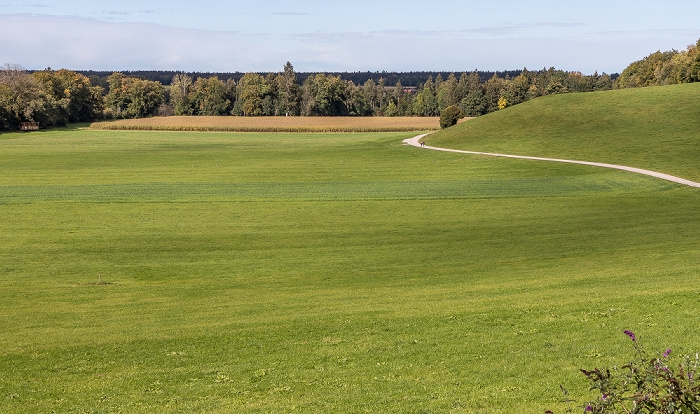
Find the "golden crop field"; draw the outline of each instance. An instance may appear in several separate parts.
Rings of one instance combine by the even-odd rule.
[[[223,131],[246,132],[378,132],[439,130],[439,117],[264,117],[214,116],[171,116],[136,119],[129,119],[94,123],[90,126],[95,129],[124,130],[154,130],[177,131]]]

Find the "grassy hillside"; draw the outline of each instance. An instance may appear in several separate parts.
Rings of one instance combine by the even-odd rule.
[[[577,369],[619,363],[632,354],[624,329],[633,330],[650,351],[672,347],[677,355],[700,350],[698,331],[700,248],[700,191],[649,177],[585,166],[440,153],[399,145],[410,133],[358,134],[257,134],[66,130],[0,135],[0,399],[4,413],[79,412],[179,413],[281,412],[496,413],[562,411],[560,383],[575,396],[587,396],[588,385]]]
[[[700,83],[542,97],[489,115],[465,122],[447,130],[437,133],[429,139],[431,145],[467,150],[534,156],[564,158],[625,165],[658,171],[696,181],[700,179]]]

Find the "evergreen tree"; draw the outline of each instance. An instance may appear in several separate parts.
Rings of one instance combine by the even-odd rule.
[[[421,100],[422,102],[423,111],[420,115],[427,116],[437,116],[439,113],[438,102],[437,100],[435,84],[433,83],[432,76],[429,76],[427,80],[420,89]]]
[[[401,116],[405,115],[406,99],[406,94],[403,87],[399,79],[396,84],[395,88],[392,95],[392,102],[395,103],[396,108],[395,112],[393,116]]]
[[[279,99],[283,114],[291,116],[299,114],[299,87],[296,74],[291,63],[287,62],[284,67],[284,71],[277,79],[277,86],[279,93]]]
[[[382,113],[387,103],[386,81],[383,77],[379,79],[376,89],[377,90],[378,104],[378,109],[379,113]]]
[[[484,95],[486,103],[486,109],[487,113],[493,112],[498,110],[498,100],[501,98],[504,84],[504,79],[499,78],[495,73],[492,78],[487,81],[484,86]]]
[[[461,101],[459,106],[465,115],[465,116],[474,117],[486,114],[488,106],[486,99],[482,91],[478,90],[470,93]]]
[[[448,77],[446,81],[439,83],[438,87],[436,82],[438,106],[440,111],[444,110],[446,107],[454,105],[458,103],[458,82],[456,77],[454,73],[451,73]]]

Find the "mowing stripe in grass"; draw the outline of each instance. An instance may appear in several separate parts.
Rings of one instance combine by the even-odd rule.
[[[352,201],[367,200],[474,199],[548,197],[578,196],[605,193],[634,193],[652,191],[663,191],[676,187],[672,184],[650,179],[638,178],[628,173],[574,176],[522,178],[489,180],[485,179],[430,181],[377,181],[355,182],[295,183],[274,182],[270,183],[168,183],[164,182],[80,185],[32,185],[0,186],[0,205],[45,202],[110,203],[248,201],[324,201],[337,200]]]

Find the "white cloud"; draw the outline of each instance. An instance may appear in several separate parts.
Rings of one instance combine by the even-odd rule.
[[[312,15],[308,13],[294,12],[272,12],[271,15],[288,16],[310,16]]]
[[[283,35],[174,28],[148,23],[125,23],[107,22],[86,18],[23,14],[13,15],[0,15],[0,60],[0,64],[15,63],[30,69],[55,68],[109,70],[129,70],[150,69],[221,72],[230,71],[280,71],[286,61],[292,62],[298,71],[404,71],[443,70],[452,71],[528,69],[554,68],[589,73],[594,71],[612,73],[621,71],[630,63],[659,49],[682,48],[695,40],[692,36],[682,44],[669,43],[670,34],[647,33],[647,37],[609,34],[594,34],[587,39],[581,28],[595,30],[581,23],[559,23],[552,21],[536,23],[508,23],[455,30],[417,30],[321,31]],[[557,35],[551,35],[555,29],[564,29]]]
[[[16,4],[10,3],[6,3],[4,4],[0,4],[0,7],[7,8],[13,8],[17,7],[26,8],[52,8],[53,6],[45,4],[37,4],[39,3],[31,4],[22,4],[18,3]]]
[[[235,32],[217,32],[176,29],[151,24],[129,23],[109,23],[83,18],[25,15],[6,15],[0,17],[3,23],[0,27],[0,47],[4,59],[31,69],[41,69],[48,66],[56,68],[117,70],[122,69],[154,69],[230,71],[243,70],[249,66],[259,66],[261,45],[255,40]]]

